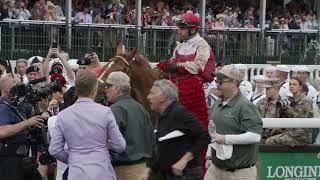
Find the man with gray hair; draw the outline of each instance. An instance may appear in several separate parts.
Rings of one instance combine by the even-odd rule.
[[[141,179],[146,180],[150,178],[151,174],[159,171],[164,175],[166,180],[175,180],[179,179],[190,180],[202,180],[200,157],[200,150],[208,145],[210,138],[208,133],[200,124],[192,114],[192,113],[186,110],[186,108],[178,103],[178,90],[174,83],[165,79],[155,81],[153,86],[150,91],[149,95],[147,97],[150,102],[151,108],[153,110],[160,113],[159,122],[156,134],[158,155],[153,162],[150,163],[148,168]]]
[[[130,95],[130,79],[127,74],[120,71],[116,71],[109,74],[109,75],[106,81],[106,90],[107,98],[110,103],[113,103],[110,108],[114,115],[117,123],[122,134],[127,143],[124,152],[117,156],[112,157],[112,161],[116,174],[118,180],[139,180],[140,175],[145,171],[146,165],[146,160],[152,156],[153,134],[153,130],[149,116],[149,115],[142,105],[133,99]]]

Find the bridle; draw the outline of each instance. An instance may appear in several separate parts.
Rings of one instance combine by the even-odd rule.
[[[112,58],[113,60],[110,59],[107,65],[107,66],[108,67],[110,63],[115,61],[115,58],[117,58],[124,62],[127,66],[128,68],[124,73],[128,74],[129,78],[130,76],[130,72],[132,71],[130,71],[132,67],[132,63],[130,63],[122,56],[118,55],[116,56],[113,58]],[[106,73],[108,68],[107,67],[103,72],[99,77],[98,80],[100,83],[104,83],[104,80],[103,82],[102,78],[105,74]],[[133,61],[136,59],[134,58],[131,60]]]

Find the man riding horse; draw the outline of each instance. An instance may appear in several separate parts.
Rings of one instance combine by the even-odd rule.
[[[198,34],[199,27],[199,18],[192,13],[185,13],[177,23],[178,28],[178,33],[181,39],[174,51],[172,58],[166,61],[161,62],[157,65],[160,70],[164,71],[166,80],[168,79],[175,83],[179,90],[179,95],[180,101],[200,122],[204,128],[208,128],[208,113],[205,98],[203,87],[204,82],[212,81],[214,79],[211,75],[215,68],[215,62],[213,53],[207,42]],[[204,155],[202,161],[205,162]]]

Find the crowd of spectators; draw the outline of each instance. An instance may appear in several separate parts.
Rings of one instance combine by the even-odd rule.
[[[93,0],[89,1],[75,0],[73,4],[72,16],[75,23],[88,23],[111,24],[135,24],[135,5],[130,3],[125,4],[120,0],[107,1],[103,0]],[[65,20],[65,2],[57,0],[48,1],[42,0],[31,1],[25,0],[5,0],[2,5],[1,14],[1,19],[37,20],[50,21],[60,21]],[[214,27],[231,28],[258,28],[259,24],[260,10],[258,6],[249,6],[243,7],[236,5],[229,4],[219,5],[213,3],[209,1],[207,5],[205,22],[205,26],[208,30]],[[274,29],[318,29],[316,13],[301,2],[292,1],[284,7],[283,6],[267,7],[266,18],[267,27]],[[142,7],[142,26],[152,25],[169,26],[174,26],[177,19],[185,12],[190,11],[198,15],[200,11],[200,3],[188,3],[182,4],[171,2],[157,1],[155,4],[151,2],[143,2]]]

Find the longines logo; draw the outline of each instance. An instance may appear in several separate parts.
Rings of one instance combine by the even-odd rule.
[[[279,179],[279,178],[288,180],[289,179],[293,179],[300,178],[307,179],[312,178],[312,179],[316,178],[316,179],[320,178],[320,166],[277,166],[275,167],[271,166],[267,166],[268,174],[267,173],[267,178],[270,178]]]

